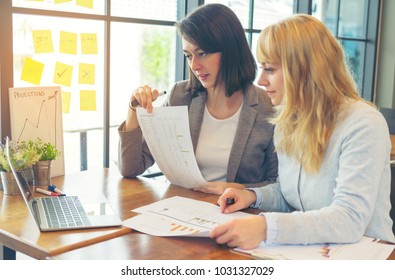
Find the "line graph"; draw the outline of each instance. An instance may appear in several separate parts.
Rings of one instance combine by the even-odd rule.
[[[55,146],[57,146],[57,135],[58,134],[54,133],[54,139],[52,139],[51,134],[51,130],[56,132],[57,118],[57,101],[59,97],[60,93],[56,90],[53,94],[47,97],[47,100],[42,100],[38,114],[34,121],[30,120],[29,118],[25,118],[25,121],[17,139],[18,142],[22,140],[27,125],[30,125],[38,130],[40,127],[40,121],[42,124],[42,119],[41,121],[43,110],[46,114],[42,117],[46,120],[47,127],[47,131],[50,139],[53,140]],[[48,104],[48,106],[53,106],[53,112],[48,112],[51,111],[47,108],[47,101],[53,101],[54,105]],[[53,113],[53,117],[51,118],[52,113]]]
[[[51,87],[32,87],[10,88],[9,91],[10,111],[11,129],[11,138],[17,141],[23,141],[34,140],[39,138],[46,142],[52,143],[61,152],[61,156],[56,159],[53,163],[52,176],[64,175],[63,140],[62,110],[61,109],[61,90],[59,86]]]

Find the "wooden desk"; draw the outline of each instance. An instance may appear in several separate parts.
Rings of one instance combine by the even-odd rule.
[[[54,256],[50,259],[77,260],[101,260],[105,259],[116,260],[126,260],[130,259],[141,260],[192,260],[217,259],[240,260],[252,259],[250,257],[235,253],[225,246],[218,245],[215,241],[209,238],[179,237],[156,237],[134,231],[132,233],[103,242]],[[142,186],[126,186],[133,183],[135,179],[122,179],[124,202],[128,209],[134,209],[161,199],[177,195],[209,202],[216,203],[218,196],[197,192],[180,187],[166,184],[150,179],[140,182],[150,183]],[[137,215],[130,211],[130,217]],[[251,208],[249,212],[258,212]],[[133,192],[129,189],[135,188]]]
[[[249,257],[232,252],[227,247],[216,244],[214,240],[207,238],[179,237],[158,237],[132,231],[132,233],[109,240],[53,256],[49,259],[66,260],[205,260],[209,259],[224,260],[252,260]],[[141,179],[142,185],[135,184],[136,179],[120,179],[119,184],[123,202],[123,207],[130,210],[153,202],[161,199],[177,195],[209,202],[216,203],[217,196],[202,193],[171,185],[166,184],[150,179]],[[131,217],[136,214],[130,211],[122,217]],[[395,260],[395,249],[388,259]],[[258,212],[258,210],[252,210],[248,212]]]
[[[77,260],[82,259],[92,260],[99,259],[124,260],[133,259],[165,260],[186,259],[192,260],[205,259],[232,259],[237,260],[250,258],[230,251],[227,247],[216,244],[214,240],[207,238],[175,237],[156,237],[137,232],[125,227],[90,230],[74,230],[62,232],[41,233],[27,211],[21,197],[3,196],[0,191],[0,243],[12,249],[36,258]],[[218,200],[216,195],[206,194],[167,184],[150,179],[124,179],[117,170],[105,169],[101,171],[85,171],[72,175],[62,176],[54,179],[53,183],[69,195],[89,195],[97,192],[104,194],[113,208],[119,215],[122,220],[128,219],[136,214],[130,210],[146,205],[161,199],[177,195],[214,203]],[[395,260],[395,250],[389,258]]]
[[[121,227],[115,227],[99,229],[79,230],[52,232],[45,233],[40,232],[29,212],[21,196],[10,196],[4,195],[0,190],[0,243],[13,250],[20,252],[37,259],[43,259],[49,256],[61,253],[92,244],[117,237],[131,232],[131,228]],[[70,195],[74,195],[89,196],[93,194],[99,194],[103,193],[108,199],[115,212],[119,214],[122,219],[128,218],[122,215],[129,209],[122,209],[122,203],[119,199],[118,186],[119,174],[114,174],[108,170],[103,170],[99,171],[88,171],[66,176],[60,176],[52,179],[52,183]]]
[[[391,149],[390,158],[391,160],[395,160],[395,135],[390,135],[391,143]]]
[[[73,259],[165,259],[247,259],[247,257],[234,253],[224,246],[219,246],[212,240],[208,238],[167,238],[155,237],[133,231],[129,228],[120,227],[116,228],[62,231],[46,233],[40,232],[24,203],[21,196],[5,196],[0,190],[0,244],[17,251],[38,259],[51,258],[56,255],[58,259],[66,258]],[[136,215],[132,209],[154,202],[163,198],[179,195],[215,203],[219,196],[197,192],[180,187],[174,186],[150,179],[124,179],[117,170],[104,169],[97,171],[85,171],[70,175],[53,178],[51,182],[69,195],[90,195],[96,193],[102,193],[108,200],[115,212],[124,220]],[[92,247],[97,243],[101,243],[99,247]],[[80,248],[86,248],[86,250],[77,250]],[[70,251],[70,255],[65,253]]]

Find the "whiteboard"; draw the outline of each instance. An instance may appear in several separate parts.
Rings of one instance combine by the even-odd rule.
[[[58,86],[52,86],[50,87],[32,87],[10,88],[9,91],[10,118],[11,124],[11,138],[15,141],[21,141],[36,140],[38,136],[45,142],[50,142],[61,152],[60,156],[52,162],[52,166],[51,177],[64,175],[63,129],[62,121],[61,88]]]

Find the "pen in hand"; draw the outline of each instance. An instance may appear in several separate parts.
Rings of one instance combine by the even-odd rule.
[[[132,101],[131,100],[130,105],[131,107],[135,107],[139,105],[139,103],[137,99],[136,99]],[[166,91],[162,91],[158,93],[158,97],[163,95],[166,94]]]
[[[227,207],[234,204],[235,203],[235,199],[234,198],[230,198],[229,197],[225,198],[225,205],[221,205],[221,213],[225,213],[225,214],[229,212],[225,210],[228,208]]]
[[[226,205],[231,205],[235,203],[235,199],[233,198],[226,198]]]

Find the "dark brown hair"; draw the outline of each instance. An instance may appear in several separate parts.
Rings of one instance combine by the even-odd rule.
[[[218,83],[221,79],[224,83],[226,95],[230,96],[235,92],[252,84],[255,79],[257,66],[247,41],[244,30],[239,20],[234,12],[226,6],[221,4],[208,4],[199,7],[185,18],[175,24],[179,33],[184,39],[200,48],[207,53],[221,52],[220,70],[216,83]],[[188,88],[194,93],[205,88],[195,76],[191,69],[189,69],[189,77]]]

